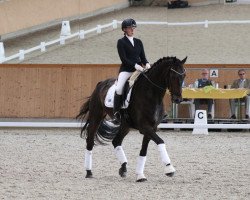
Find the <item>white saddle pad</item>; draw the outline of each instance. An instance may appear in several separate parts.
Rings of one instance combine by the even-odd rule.
[[[109,89],[105,98],[105,99],[104,103],[106,107],[113,108],[114,102],[115,86],[115,85],[116,84],[112,85]],[[128,107],[131,94],[132,88],[131,88],[129,92],[125,101],[125,103],[122,107],[122,108],[126,108]]]

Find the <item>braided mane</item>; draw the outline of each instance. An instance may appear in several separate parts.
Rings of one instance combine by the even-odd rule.
[[[171,57],[167,56],[169,57],[164,57],[157,60],[152,66],[153,67],[157,66],[162,63],[165,62],[172,62],[177,59],[175,58],[177,57]]]

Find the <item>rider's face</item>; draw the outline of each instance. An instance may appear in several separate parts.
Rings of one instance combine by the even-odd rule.
[[[124,29],[124,32],[127,34],[125,35],[132,36],[133,36],[135,27],[128,27]]]

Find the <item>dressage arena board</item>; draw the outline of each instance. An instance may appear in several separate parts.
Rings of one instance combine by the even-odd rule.
[[[142,136],[136,131],[131,131],[124,141],[123,146],[128,159],[128,175],[125,179],[118,176],[119,163],[115,157],[111,143],[106,146],[95,146],[93,153],[93,179],[85,179],[84,159],[85,141],[79,137],[80,129],[60,129],[0,129],[0,199],[115,199],[195,199],[250,199],[249,187],[250,183],[249,157],[250,153],[250,134],[245,132],[237,133],[211,133],[207,135],[194,135],[190,132],[166,131],[158,132],[166,144],[169,155],[177,171],[174,177],[166,177],[163,173],[163,169],[156,146],[153,142],[150,141],[145,171],[148,181],[144,183],[136,183],[135,167],[141,144]]]

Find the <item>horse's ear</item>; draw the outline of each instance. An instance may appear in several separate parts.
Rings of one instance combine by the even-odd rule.
[[[181,61],[182,63],[183,64],[186,62],[187,58],[187,56]]]

